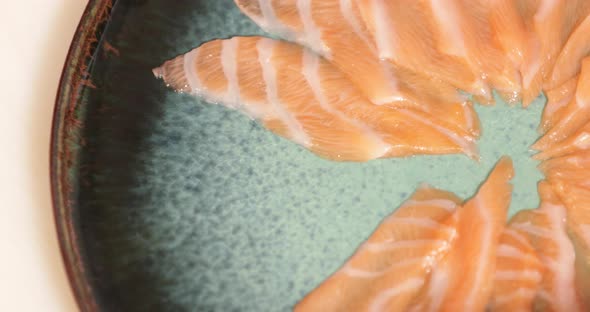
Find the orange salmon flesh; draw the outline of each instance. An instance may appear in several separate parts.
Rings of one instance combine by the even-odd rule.
[[[542,136],[531,146],[545,179],[537,184],[541,202],[538,208],[524,210],[506,220],[512,194],[513,163],[509,157],[502,157],[471,199],[464,200],[451,193],[424,184],[387,217],[341,267],[296,304],[295,312],[388,311],[590,311],[590,0],[235,0],[235,5],[261,28],[281,40],[257,36],[212,40],[171,59],[152,71],[171,88],[248,115],[272,132],[327,160],[354,162],[419,155],[464,154],[473,159],[480,159],[476,144],[482,130],[473,104],[493,105],[493,91],[509,104],[521,103],[526,108],[542,91],[548,99],[538,128]]]

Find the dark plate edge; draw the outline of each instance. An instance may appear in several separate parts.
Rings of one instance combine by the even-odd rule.
[[[86,273],[85,262],[79,244],[76,217],[74,193],[74,187],[71,183],[71,170],[76,163],[76,147],[83,143],[78,134],[81,128],[81,124],[76,114],[79,98],[85,88],[92,87],[92,83],[88,80],[89,72],[95,52],[99,45],[99,39],[110,16],[111,10],[116,0],[90,0],[87,5],[77,28],[66,58],[57,92],[52,123],[50,150],[50,178],[51,192],[55,224],[62,257],[73,294],[81,311],[99,311],[99,304],[93,292],[89,277]]]

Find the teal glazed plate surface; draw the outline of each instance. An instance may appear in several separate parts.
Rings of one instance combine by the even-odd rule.
[[[152,68],[209,40],[237,35],[264,35],[262,31],[240,13],[231,0],[91,0],[74,39],[64,72],[57,100],[53,132],[52,156],[52,180],[56,220],[63,253],[73,289],[82,311],[289,311],[293,305],[339,267],[385,216],[389,214],[423,182],[454,192],[465,198],[470,197],[501,155],[512,155],[516,167],[515,190],[510,213],[538,205],[536,182],[541,178],[527,148],[537,139],[536,129],[544,101],[542,96],[528,109],[512,108],[500,102],[494,107],[477,107],[482,122],[483,136],[479,144],[482,158],[479,163],[461,155],[378,160],[365,163],[339,163],[320,159],[302,148],[268,132],[246,116],[167,89],[163,83],[153,77]]]

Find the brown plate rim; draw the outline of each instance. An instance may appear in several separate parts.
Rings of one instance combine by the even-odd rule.
[[[67,55],[61,76],[55,102],[51,132],[50,155],[50,181],[54,218],[60,250],[70,286],[80,311],[101,311],[99,303],[93,290],[91,280],[87,270],[78,236],[78,227],[75,197],[75,187],[73,183],[72,172],[76,165],[76,148],[83,145],[83,141],[80,136],[81,124],[77,116],[81,95],[85,88],[92,87],[89,78],[94,55],[100,45],[100,40],[113,8],[117,0],[89,0],[78,25]]]

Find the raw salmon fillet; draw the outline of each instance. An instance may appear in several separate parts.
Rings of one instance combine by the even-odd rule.
[[[450,242],[454,239],[457,233],[453,223],[448,222],[449,217],[453,214],[460,201],[456,196],[424,185],[407,201],[391,215],[385,219],[368,239],[345,264],[345,265],[297,304],[294,310],[298,312],[307,311],[405,311],[424,283],[429,272],[441,256],[448,252]]]
[[[552,183],[565,204],[567,208],[567,224],[569,236],[573,244],[575,252],[575,268],[576,284],[577,290],[585,307],[590,307],[590,211],[589,207],[590,203],[590,188],[587,186],[580,185],[566,178],[564,179],[555,179]],[[580,170],[584,171],[585,167],[579,167],[581,164],[588,165],[589,159],[587,155],[583,155],[584,159],[577,164]],[[590,175],[587,171],[585,177],[586,185],[589,180]]]
[[[578,74],[581,69],[582,60],[587,56],[590,55],[590,15],[588,15],[569,37],[564,47],[557,58],[550,80],[546,83],[549,88],[561,85]]]
[[[329,159],[362,161],[378,158],[428,154],[464,153],[477,159],[474,140],[480,135],[480,124],[472,104],[460,90],[472,93],[475,99],[484,104],[492,103],[491,88],[510,102],[517,101],[524,92],[524,105],[537,96],[547,75],[567,77],[581,71],[576,81],[574,77],[558,86],[563,77],[546,84],[548,99],[541,128],[546,134],[532,147],[542,152],[573,135],[590,119],[590,106],[586,104],[590,75],[583,65],[571,65],[585,55],[587,49],[585,40],[590,1],[538,0],[515,1],[499,0],[444,0],[392,1],[374,0],[235,0],[238,7],[264,29],[305,46],[308,50],[282,42],[265,40],[264,49],[273,62],[261,62],[259,45],[245,42],[253,39],[236,39],[208,43],[158,69],[157,73],[178,90],[193,92],[211,102],[221,103],[244,112],[263,123],[267,128]],[[302,86],[309,102],[303,102],[295,86]],[[552,68],[555,62],[562,65],[565,75]],[[554,151],[548,151],[538,159],[557,155]],[[286,52],[274,58],[275,48]],[[318,111],[310,117],[306,110],[312,108]],[[241,44],[249,45],[249,49],[236,48]],[[184,66],[188,58],[196,64]],[[258,92],[249,92],[253,84]],[[295,67],[302,70],[281,71]],[[384,106],[377,108],[368,104]]]
[[[403,65],[390,64],[379,59],[376,44],[371,34],[367,29],[363,21],[356,1],[348,0],[235,0],[242,11],[265,30],[301,44],[321,55],[344,73],[375,104],[386,104],[398,107],[412,107],[461,126],[475,135],[479,135],[479,125],[476,115],[465,96],[461,95],[455,87],[443,81],[410,70]]]
[[[586,150],[561,157],[551,159],[543,162],[540,167],[567,208],[567,223],[568,233],[574,247],[575,253],[575,268],[576,284],[578,292],[581,297],[585,307],[590,307],[590,169],[590,151]]]
[[[564,140],[556,143],[539,153],[532,158],[539,160],[545,160],[556,157],[566,156],[580,151],[584,151],[590,149],[590,121],[572,135],[571,135]]]
[[[500,237],[500,242],[497,251],[497,255],[496,268],[494,278],[494,288],[493,295],[490,301],[489,310],[495,312],[533,311],[535,297],[540,289],[541,281],[544,271],[543,265],[535,250],[526,236],[519,233],[509,224]]]
[[[496,260],[500,239],[505,227],[508,207],[510,203],[512,188],[510,181],[514,174],[512,162],[509,158],[504,157],[498,163],[474,197],[457,210],[453,216],[457,233],[449,251],[437,264],[433,269],[428,281],[414,302],[414,311],[484,311],[492,295],[493,290]]]
[[[521,81],[519,71],[510,60],[495,39],[491,22],[490,5],[489,1],[457,0],[448,0],[444,1],[430,0],[434,19],[438,26],[437,31],[438,45],[443,53],[449,54],[463,58],[475,71],[479,75],[489,82],[490,86],[499,92],[506,101],[514,103],[520,99],[521,87]]]
[[[539,130],[541,133],[545,133],[557,123],[565,108],[574,98],[578,81],[578,76],[576,76],[560,86],[546,91],[547,102],[544,108]]]
[[[380,58],[388,60],[398,66],[404,66],[437,79],[448,82],[458,88],[486,99],[491,99],[489,87],[464,59],[459,56],[440,53],[437,48],[438,43],[435,32],[438,26],[435,21],[433,11],[428,1],[409,1],[359,0],[359,6],[364,20],[371,31],[375,40]]]
[[[489,19],[493,36],[514,66],[519,72],[523,62],[528,33],[519,5],[519,1],[509,0],[484,0],[479,2],[484,5],[488,5],[487,9],[489,13]]]
[[[344,265],[296,305],[295,312],[386,311],[562,311],[573,312],[590,310],[590,0],[235,0],[236,6],[263,29],[286,40],[277,40],[261,37],[240,37],[210,41],[155,68],[153,73],[174,89],[240,112],[261,123],[265,128],[327,159],[339,161],[366,161],[380,158],[461,153],[478,159],[475,141],[480,136],[480,124],[471,99],[482,104],[493,104],[492,90],[509,103],[521,101],[526,108],[543,90],[547,98],[539,130],[541,137],[532,147],[545,178],[537,187],[542,201],[538,208],[519,212],[507,224],[506,220],[512,192],[513,164],[509,157],[501,158],[474,196],[465,202],[453,194],[424,185],[380,224]]]
[[[498,244],[504,225],[512,188],[509,182],[513,175],[512,161],[504,157],[494,169],[475,197],[462,206],[460,200],[452,194],[427,187],[420,188],[414,195],[389,217],[383,221],[372,235],[356,252],[344,266],[302,300],[296,307],[294,311],[408,311],[413,309],[419,311],[483,311],[491,295],[493,283],[493,272]]]
[[[242,112],[262,122],[268,129],[305,147],[325,158],[344,161],[364,161],[377,158],[406,156],[417,154],[443,154],[463,152],[474,157],[476,155],[473,136],[455,125],[439,121],[422,112],[411,109],[402,109],[376,105],[372,103],[335,67],[311,51],[291,43],[259,37],[235,37],[231,39],[211,41],[192,51],[167,62],[161,67],[154,70],[155,75],[163,78],[171,87],[179,91],[193,93],[213,103],[219,103]]]
[[[331,61],[368,95],[370,100],[378,104],[396,102],[403,99],[398,86],[398,79],[391,70],[375,57],[374,46],[365,26],[360,18],[355,1],[344,1],[326,0],[322,1],[302,0],[235,0],[237,6],[265,31],[281,36],[286,39],[297,42],[313,50]]]
[[[574,29],[588,14],[590,7],[590,2],[583,0],[529,0],[520,2],[525,12],[525,22],[531,32],[527,45],[524,62],[521,70],[523,81],[523,103],[526,107],[540,94],[545,80],[550,79],[557,58]],[[531,17],[530,12],[535,12]]]
[[[590,150],[585,150],[562,156],[549,159],[542,162],[539,166],[539,168],[550,182],[555,185],[564,180],[569,185],[576,185],[581,187],[590,188],[590,170],[586,170],[590,167]],[[562,198],[567,203],[568,203],[568,199]]]
[[[547,132],[544,136],[539,139],[531,148],[542,151],[553,145],[564,140],[568,137],[573,134],[590,120],[590,57],[584,59],[582,66],[582,70],[578,79],[574,98],[564,107],[562,112],[559,117],[559,121],[551,128]]]
[[[522,211],[512,218],[511,225],[517,232],[527,237],[539,256],[544,267],[544,271],[539,290],[536,294],[534,302],[535,311],[584,311],[580,298],[576,291],[575,284],[575,251],[566,231],[566,208],[547,182],[539,182],[539,191],[541,198],[541,204],[538,209]]]

